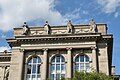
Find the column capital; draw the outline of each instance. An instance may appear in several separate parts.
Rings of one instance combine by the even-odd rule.
[[[21,51],[19,52],[23,52],[26,51],[22,48],[18,49]]]
[[[44,51],[48,51],[48,48],[43,48],[42,50]]]
[[[2,65],[1,67],[6,69],[8,67],[6,65]]]
[[[66,47],[67,50],[72,50],[72,48],[70,47]]]
[[[95,46],[91,46],[91,49],[96,50],[98,48]]]

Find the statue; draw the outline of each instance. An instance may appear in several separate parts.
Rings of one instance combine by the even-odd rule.
[[[44,30],[45,34],[49,34],[50,32],[50,27],[47,20],[44,26]]]
[[[90,23],[90,27],[89,31],[92,32],[96,32],[96,25],[93,19],[92,19]]]
[[[27,24],[25,23],[27,22],[24,22],[23,29],[23,34],[26,35],[29,33],[29,28]]]
[[[73,33],[73,26],[70,20],[67,24],[67,32],[69,33]]]

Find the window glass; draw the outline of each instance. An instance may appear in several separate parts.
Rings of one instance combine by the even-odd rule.
[[[79,64],[76,64],[75,66],[75,70],[77,70],[78,72],[79,68]]]
[[[54,74],[50,74],[50,76],[51,80],[54,80]]]
[[[36,65],[33,65],[32,68],[32,73],[36,73]]]
[[[28,65],[27,68],[27,74],[31,74],[31,65]]]
[[[59,80],[60,78],[60,74],[57,74],[56,76],[56,80],[57,78]]]
[[[75,60],[75,70],[80,71],[88,71],[86,72],[90,71],[90,69],[89,58],[85,55],[79,55]]]
[[[57,64],[56,67],[57,72],[60,72],[60,64]]]
[[[60,62],[60,56],[57,56],[56,58],[56,62]]]
[[[65,62],[64,56],[63,58],[61,55],[61,60],[62,58],[61,62]]]
[[[75,62],[79,62],[79,57],[77,57],[75,61]]]
[[[80,62],[84,62],[84,56],[82,56],[84,55],[80,56]]]
[[[55,58],[54,59],[53,57],[52,62],[55,62]]]
[[[33,63],[37,63],[37,58],[35,56],[33,59]]]
[[[64,72],[65,70],[65,65],[63,63],[61,66],[61,71]]]
[[[33,57],[28,61],[27,70],[27,79],[25,80],[40,80],[40,73],[41,59],[38,57]]]
[[[28,63],[32,63],[32,59],[31,58],[28,62]]]
[[[53,73],[55,70],[55,65],[53,64],[51,64],[51,72]]]
[[[87,62],[89,62],[89,58],[86,56],[85,55],[86,61]]]
[[[37,58],[38,63],[42,62],[41,61],[41,59],[39,58]]]
[[[40,71],[40,65],[37,65],[37,72],[39,75]]]
[[[59,79],[57,80],[61,79],[62,76],[65,76],[65,61],[64,57],[63,57],[59,55],[58,57],[58,55],[56,56],[51,60],[52,62],[51,61],[50,72],[50,79],[52,80],[56,80]]]

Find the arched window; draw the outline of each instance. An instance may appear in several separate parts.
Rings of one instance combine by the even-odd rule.
[[[89,57],[85,55],[80,55],[76,57],[75,62],[75,70],[80,71],[84,71],[89,72],[90,70]]]
[[[31,57],[27,64],[27,80],[40,80],[41,76],[40,73],[41,69],[40,71],[41,65],[41,59],[39,57],[35,56],[36,57]]]
[[[65,71],[66,73],[65,68],[65,60],[63,56],[57,55],[56,57],[55,55],[51,61],[50,72],[50,79],[53,80],[61,79],[61,77],[65,77]]]

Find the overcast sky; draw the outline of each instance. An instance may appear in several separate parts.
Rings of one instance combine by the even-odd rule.
[[[109,34],[113,34],[114,38],[113,53],[113,65],[117,66],[116,67],[116,74],[120,74],[120,29],[120,0],[0,0],[0,51],[4,51],[5,49],[9,50],[10,48],[7,43],[5,38],[9,38],[13,37],[13,28],[16,27],[20,27],[22,26],[24,22],[26,22],[31,26],[43,26],[46,20],[47,21],[48,21],[50,25],[66,25],[68,20],[71,20],[73,24],[88,24],[92,18],[94,19],[96,23],[107,23],[108,27],[108,32]]]

